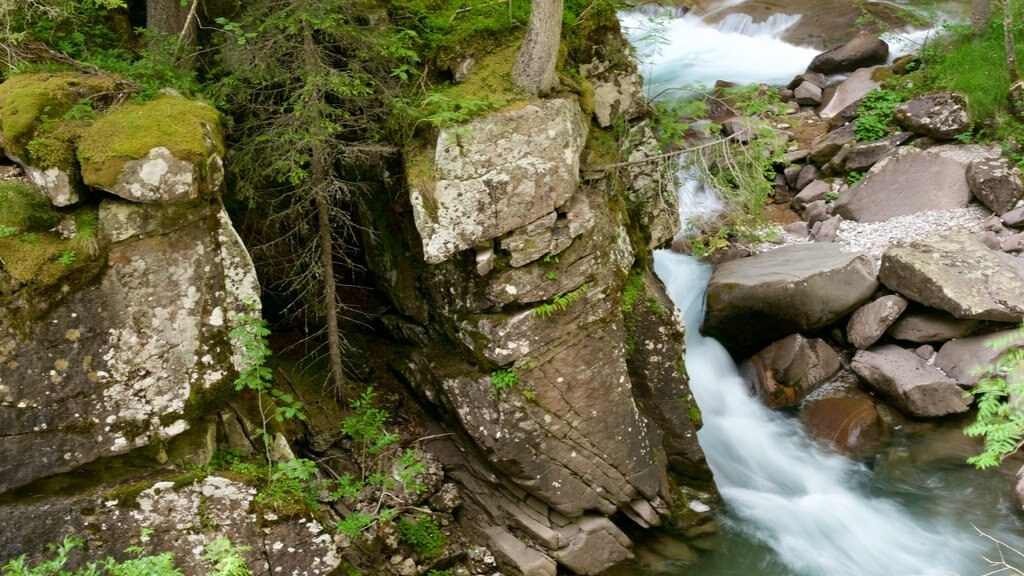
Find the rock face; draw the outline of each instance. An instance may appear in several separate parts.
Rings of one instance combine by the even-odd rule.
[[[823,327],[846,315],[870,297],[878,285],[871,258],[865,254],[840,252],[839,247],[831,244],[809,244],[783,247],[763,254],[726,263],[716,268],[708,284],[707,299],[707,312],[703,329],[706,334],[717,338],[735,354],[742,355],[785,335]]]
[[[576,102],[562,99],[553,99],[526,105],[522,108],[500,113],[453,128],[443,128],[438,139],[433,163],[436,167],[436,182],[414,185],[411,196],[416,225],[422,238],[424,257],[428,263],[442,262],[458,252],[549,216],[568,201],[576,189],[580,156],[588,131]]]
[[[580,66],[580,72],[591,84],[594,94],[594,117],[600,127],[608,128],[617,117],[630,120],[644,114],[646,99],[643,93],[643,80],[637,71],[637,65],[634,59],[627,55],[626,60],[627,73],[614,67],[608,60],[596,59],[589,64]]]
[[[884,64],[888,58],[889,48],[885,42],[871,35],[860,33],[845,44],[839,47],[820,54],[813,59],[808,67],[809,71],[827,74],[833,74],[845,72],[851,72],[859,68]]]
[[[799,334],[794,334],[773,343],[750,358],[740,366],[740,372],[758,393],[766,405],[771,408],[794,406],[837,373],[840,368],[840,357],[823,339],[806,339]]]
[[[955,381],[927,363],[912,352],[894,345],[886,345],[857,352],[851,364],[852,370],[873,388],[882,394],[903,412],[914,417],[934,417],[963,412],[969,408],[969,402],[963,398],[963,391]]]
[[[250,259],[218,202],[198,205],[182,219],[172,224],[153,222],[160,214],[146,214],[146,207],[136,207],[138,219],[154,235],[128,235],[110,246],[107,259],[94,284],[71,292],[28,327],[0,319],[0,431],[0,492],[104,458],[179,436],[195,425],[194,415],[208,398],[232,389],[232,346],[227,333],[235,324],[234,315],[248,312],[244,299],[256,299],[258,288]],[[195,254],[207,254],[206,260],[197,260]]]
[[[917,302],[948,312],[957,318],[1017,322],[1024,316],[1024,281],[1013,257],[993,251],[965,231],[957,230],[930,237],[903,247],[890,248],[883,254],[879,278],[887,287]]]
[[[844,193],[834,207],[834,212],[844,218],[861,222],[879,222],[894,217],[930,210],[942,210],[965,207],[972,197],[967,184],[965,166],[961,163],[942,156],[909,147],[905,147],[875,164],[861,180]]]
[[[939,139],[950,139],[970,129],[971,122],[964,98],[957,94],[946,92],[937,92],[924,95],[899,105],[893,112],[893,119],[903,128],[915,133]]]
[[[1014,208],[1024,192],[1020,170],[1003,158],[990,158],[973,161],[969,165],[966,175],[969,187],[973,195],[982,203],[996,214],[1001,215]]]

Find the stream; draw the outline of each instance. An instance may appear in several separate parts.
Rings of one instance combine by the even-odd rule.
[[[1013,513],[1009,495],[1013,474],[1022,462],[1014,460],[997,470],[977,471],[963,460],[977,448],[960,435],[960,424],[938,423],[898,430],[884,452],[860,462],[829,452],[806,437],[798,420],[788,413],[769,410],[750,395],[729,355],[716,340],[699,335],[704,290],[711,268],[679,253],[660,251],[655,254],[655,269],[687,321],[686,360],[692,391],[702,411],[704,425],[698,435],[725,505],[714,547],[698,554],[679,544],[677,558],[663,551],[674,549],[657,542],[658,554],[645,554],[641,543],[637,556],[657,559],[656,564],[614,572],[634,576],[660,575],[867,576],[984,575],[995,571],[983,557],[998,558],[997,545],[978,531],[1024,550],[1024,523]],[[648,16],[632,12],[621,17],[643,61],[650,95],[667,94],[666,89],[692,83],[712,84],[716,79],[784,84],[801,71],[819,50],[787,44],[779,38],[802,17],[777,13],[759,24],[743,14],[727,15],[711,27],[696,16],[676,14],[651,32]],[[680,191],[684,230],[689,210],[715,210],[714,199],[691,187]],[[1007,550],[1007,561],[1024,569],[1024,558]],[[741,11],[743,3],[729,0],[717,3]]]

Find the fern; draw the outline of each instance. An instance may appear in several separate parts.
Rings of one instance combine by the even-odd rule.
[[[1024,349],[1018,345],[1024,341],[1024,326],[1018,329],[999,337],[988,340],[985,345],[1002,353],[994,362],[977,370],[985,376],[964,396],[977,398],[977,414],[975,422],[963,429],[966,437],[984,437],[984,447],[982,453],[968,458],[967,462],[981,469],[997,466],[1007,457],[1017,451],[1024,443]]]
[[[586,283],[576,290],[562,295],[556,295],[548,302],[542,304],[533,309],[531,315],[546,319],[556,312],[560,311],[564,311],[572,304],[581,298],[588,290],[588,285]]]

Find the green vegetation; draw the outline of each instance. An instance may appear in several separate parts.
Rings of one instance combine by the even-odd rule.
[[[413,518],[399,518],[397,525],[399,534],[403,541],[411,545],[423,561],[437,558],[443,550],[446,544],[446,537],[434,520],[430,516],[421,515]]]
[[[854,133],[858,141],[870,141],[882,138],[892,132],[895,127],[895,123],[892,116],[893,112],[903,101],[903,96],[893,91],[885,89],[874,89],[866,94],[863,98],[860,106],[857,111],[858,117],[854,125]]]
[[[984,437],[984,449],[982,453],[968,458],[967,462],[981,469],[999,465],[1004,459],[1018,450],[1024,443],[1024,406],[1021,402],[1024,395],[1024,330],[1024,325],[1017,330],[986,342],[987,346],[1002,353],[995,361],[979,370],[985,376],[965,395],[977,397],[977,420],[965,428],[964,434],[970,437]]]
[[[490,381],[493,386],[495,391],[500,394],[502,392],[518,385],[520,381],[520,377],[515,368],[504,368],[490,373]]]
[[[547,302],[540,304],[531,311],[531,315],[545,319],[557,312],[564,311],[572,304],[581,298],[589,289],[588,285],[584,284],[575,290],[564,294],[554,296]]]

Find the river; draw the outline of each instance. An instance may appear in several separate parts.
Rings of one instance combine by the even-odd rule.
[[[714,340],[699,335],[704,288],[711,269],[681,254],[660,250],[656,255],[656,270],[684,315],[688,326],[686,366],[705,423],[698,435],[725,503],[715,547],[695,555],[688,548],[673,558],[670,546],[655,542],[658,553],[639,552],[641,557],[657,559],[656,565],[636,567],[615,574],[644,575],[880,576],[981,575],[994,571],[982,557],[998,558],[996,545],[977,530],[1021,548],[1024,526],[1009,502],[1011,479],[1020,462],[1009,463],[994,471],[977,471],[962,461],[973,446],[963,440],[956,426],[938,425],[898,431],[884,452],[859,462],[829,452],[806,438],[797,420],[786,413],[768,410],[749,395],[726,351]],[[782,84],[804,69],[818,49],[790,44],[784,38],[804,16],[777,12],[761,21],[725,13],[743,11],[741,1],[702,2],[700,16],[674,17],[652,28],[645,14],[625,14],[622,19],[642,55],[651,94],[665,94],[665,88],[694,83],[712,84],[716,79]],[[961,5],[946,5],[944,13],[952,18],[963,17]],[[705,209],[709,203],[686,197],[680,203]],[[1024,567],[1024,558],[1008,552],[1008,562]]]

